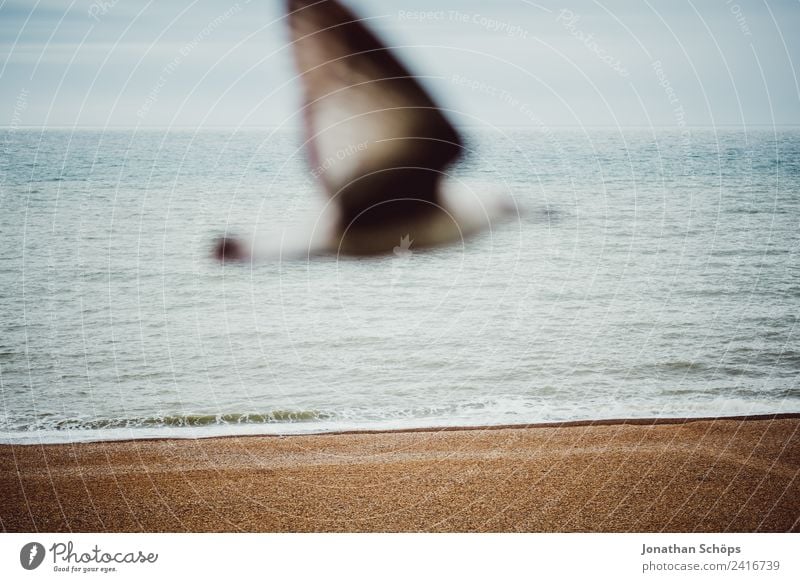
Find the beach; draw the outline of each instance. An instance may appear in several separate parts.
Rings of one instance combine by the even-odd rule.
[[[167,439],[47,445],[0,445],[0,524],[5,531],[216,532],[712,532],[800,531],[800,414],[714,419],[669,419],[564,423],[532,426],[347,433],[281,437],[255,436],[196,439]]]

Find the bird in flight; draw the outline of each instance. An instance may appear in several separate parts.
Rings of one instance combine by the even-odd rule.
[[[463,139],[434,101],[401,62],[353,12],[335,0],[287,0],[287,16],[294,59],[303,88],[303,111],[308,164],[329,198],[311,233],[299,237],[294,246],[307,255],[378,255],[390,253],[404,241],[413,240],[416,250],[457,242],[492,225],[494,221],[517,212],[509,197],[471,189],[447,176],[447,168],[463,154]],[[225,237],[218,240],[213,254],[222,261],[259,259],[258,246],[236,238]]]

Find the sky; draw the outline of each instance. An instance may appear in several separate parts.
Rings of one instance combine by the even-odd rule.
[[[508,126],[647,126],[800,125],[800,34],[800,1],[680,0],[530,2],[526,0],[349,0],[345,3],[377,31],[460,124]],[[298,124],[300,89],[293,69],[282,1],[159,0],[147,3],[128,0],[0,0],[0,126],[90,127],[207,126],[253,127]]]

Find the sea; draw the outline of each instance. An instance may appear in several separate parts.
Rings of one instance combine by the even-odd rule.
[[[189,438],[224,435],[308,433],[631,418],[704,417],[800,412],[800,131],[796,128],[536,128],[465,127],[466,155],[448,171],[452,180],[507,192],[520,208],[519,216],[452,247],[424,251],[408,241],[401,252],[375,258],[289,258],[221,265],[210,256],[215,239],[227,233],[248,236],[266,229],[293,228],[326,201],[306,160],[301,133],[294,128],[153,128],[95,129],[6,127],[0,135],[0,442],[28,444],[164,437]]]

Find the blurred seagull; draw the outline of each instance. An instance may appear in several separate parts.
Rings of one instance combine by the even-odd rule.
[[[295,60],[304,91],[304,111],[307,152],[312,174],[320,181],[330,199],[310,233],[293,232],[293,241],[284,237],[262,246],[227,237],[218,240],[213,254],[220,260],[251,260],[269,256],[336,254],[341,255],[375,255],[389,253],[404,241],[413,240],[416,249],[452,243],[491,226],[494,220],[517,213],[510,197],[475,191],[446,178],[445,169],[461,155],[464,142],[433,100],[394,55],[352,12],[334,0],[287,0],[288,17]]]

